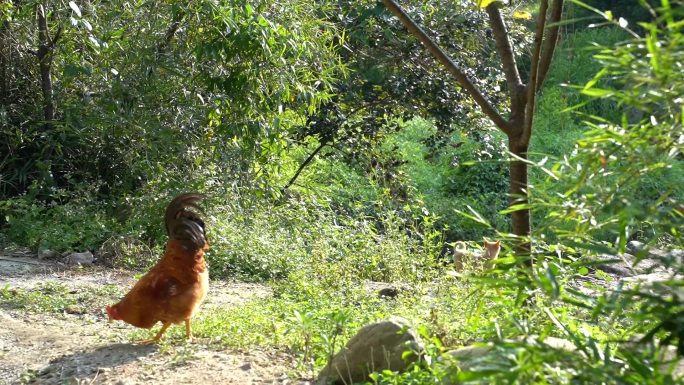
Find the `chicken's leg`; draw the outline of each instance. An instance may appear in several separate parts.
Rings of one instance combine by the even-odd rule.
[[[185,320],[186,332],[186,337],[189,342],[191,342],[193,341],[193,337],[191,329],[191,322],[189,318]]]
[[[158,333],[157,333],[153,339],[142,341],[141,344],[146,345],[156,343],[162,339],[163,335],[168,328],[171,324],[170,322],[165,322],[162,326]]]

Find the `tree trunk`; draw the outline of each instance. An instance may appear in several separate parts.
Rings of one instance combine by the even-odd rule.
[[[52,131],[55,117],[55,109],[53,97],[53,87],[51,77],[51,67],[52,63],[54,46],[60,37],[62,32],[62,27],[58,28],[52,39],[49,35],[47,15],[48,13],[46,4],[38,3],[35,9],[38,31],[38,48],[35,54],[38,60],[41,85],[41,90],[43,98],[43,115],[44,121],[42,125],[43,132],[48,133]],[[51,185],[55,185],[56,179],[61,180],[61,173],[55,173],[55,169],[52,158],[54,151],[54,147],[49,138],[46,134],[47,141],[41,150],[42,154],[40,156],[42,164],[41,168],[43,181]]]
[[[9,78],[10,58],[9,29],[9,22],[5,21],[0,26],[0,104],[4,105],[9,104]]]
[[[511,159],[510,164],[510,206],[521,205],[526,206],[511,213],[512,232],[517,236],[528,238],[531,234],[531,221],[530,210],[527,206],[528,202],[528,173],[527,154],[529,143],[521,143],[519,139],[514,137],[509,137],[509,151],[518,158]],[[520,255],[530,255],[531,250],[530,247],[529,239],[519,239],[516,245],[516,252]]]
[[[46,131],[50,129],[54,116],[54,105],[52,95],[51,68],[52,55],[50,54],[51,48],[51,42],[48,33],[48,29],[46,15],[46,11],[42,6],[38,6],[36,13],[37,15],[38,31],[39,45],[37,53],[37,57],[39,62],[39,69],[41,80],[41,87],[43,99],[44,113],[44,124],[43,126]]]

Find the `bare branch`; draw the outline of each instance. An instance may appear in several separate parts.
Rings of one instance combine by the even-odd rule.
[[[551,9],[550,20],[548,21],[552,24],[548,29],[548,35],[545,39],[543,45],[538,72],[539,74],[537,80],[537,92],[542,86],[549,69],[553,57],[554,51],[557,45],[560,26],[558,23],[561,19],[564,0],[554,0]]]
[[[498,52],[501,58],[503,70],[507,80],[509,92],[511,99],[511,111],[517,111],[521,99],[518,94],[522,88],[522,83],[515,58],[512,46],[509,38],[507,29],[497,4],[494,2],[486,7]]]
[[[531,135],[535,102],[535,98],[537,90],[537,81],[541,50],[547,17],[548,0],[542,0],[540,5],[539,16],[537,24],[537,28],[534,39],[534,47],[529,80],[527,88],[527,102],[525,112],[525,121],[522,134],[519,139],[520,143],[528,143]]]
[[[61,36],[63,29],[63,28],[64,27],[60,26],[57,31],[54,37],[50,40],[49,49],[51,49],[54,47]]]
[[[464,90],[470,94],[483,111],[495,124],[500,129],[505,133],[510,136],[513,132],[511,125],[498,112],[488,101],[482,93],[448,55],[417,25],[394,0],[382,0],[386,7],[397,17],[398,17],[407,30],[419,39],[439,62],[444,65],[449,72],[454,76]]]
[[[288,189],[296,180],[305,167],[309,164],[320,151],[328,144],[329,140],[323,138],[320,143],[318,147],[311,153],[299,167],[294,175],[286,185],[286,186],[282,188],[283,191]]]
[[[158,57],[164,54],[167,46],[170,44],[174,36],[180,27],[182,21],[186,14],[185,12],[181,10],[173,15],[172,21],[165,33],[163,40],[159,42],[156,48],[156,53],[157,57]]]

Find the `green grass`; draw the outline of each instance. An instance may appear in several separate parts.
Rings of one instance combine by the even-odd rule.
[[[57,282],[43,282],[30,289],[18,288],[12,288],[8,285],[0,289],[0,306],[34,313],[59,314],[67,313],[82,314],[95,314],[106,305],[119,298],[123,293],[122,288],[117,285],[106,285],[98,287],[83,287],[73,288]]]

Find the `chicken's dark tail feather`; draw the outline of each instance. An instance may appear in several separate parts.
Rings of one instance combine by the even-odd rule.
[[[205,224],[199,214],[202,210],[198,203],[207,196],[199,193],[185,193],[173,199],[167,208],[165,214],[165,222],[167,233],[171,239],[179,240],[187,250],[197,250],[203,248],[206,242]]]

